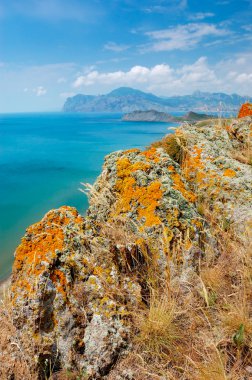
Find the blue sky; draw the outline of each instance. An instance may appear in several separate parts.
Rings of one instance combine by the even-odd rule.
[[[106,93],[119,86],[129,86],[160,95],[167,96],[178,94],[189,94],[196,90],[215,92],[219,91],[252,96],[252,0],[158,0],[154,1],[126,0],[0,0],[0,112],[52,111],[61,109],[66,97],[79,93],[96,94]]]

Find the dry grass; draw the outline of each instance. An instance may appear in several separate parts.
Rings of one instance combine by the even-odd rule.
[[[234,151],[232,154],[232,158],[233,158],[240,162],[244,164],[252,165],[252,145],[250,144],[246,144],[243,148],[237,151]]]
[[[158,295],[153,289],[150,298],[149,308],[141,315],[137,314],[135,320],[140,332],[136,340],[148,355],[149,354],[162,357],[167,356],[174,346],[175,341],[179,339],[179,329],[176,321],[179,315],[174,301],[169,295],[168,290],[164,289],[162,295]]]
[[[177,136],[173,134],[169,134],[161,140],[153,143],[150,147],[159,148],[163,148],[166,153],[176,162],[180,164],[183,160],[184,156],[184,151],[185,141],[181,136],[180,138]]]
[[[149,306],[145,307],[141,312],[137,309],[135,318],[136,334],[134,341],[134,348],[131,354],[120,362],[116,370],[109,375],[109,380],[115,380],[119,374],[126,373],[128,369],[133,372],[133,379],[186,380],[250,380],[252,376],[251,370],[252,356],[252,247],[249,237],[237,237],[232,226],[224,229],[222,223],[218,223],[218,218],[205,208],[205,216],[212,227],[212,234],[216,237],[219,247],[219,256],[208,248],[204,257],[200,259],[198,273],[193,276],[186,290],[176,282],[168,282],[166,288],[155,289],[151,294]]]

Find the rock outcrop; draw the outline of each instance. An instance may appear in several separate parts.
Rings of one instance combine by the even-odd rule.
[[[195,194],[198,199],[198,203],[206,204],[221,222],[232,224],[237,230],[246,228],[251,228],[252,216],[252,178],[251,163],[247,162],[239,158],[239,152],[243,152],[248,161],[251,150],[252,122],[252,117],[246,117],[229,122],[224,126],[205,125],[201,127],[195,128],[189,125],[183,126],[175,132],[178,138],[182,137],[186,142],[186,153],[182,165],[182,172],[189,186]]]
[[[128,347],[128,339],[129,331],[127,317],[130,307],[140,299],[140,289],[139,285],[126,276],[120,274],[114,262],[113,252],[110,248],[109,241],[102,237],[88,236],[85,232],[85,225],[84,220],[74,208],[64,207],[57,210],[52,210],[38,223],[29,227],[16,252],[12,278],[12,298],[14,323],[22,333],[27,333],[28,337],[35,342],[37,349],[34,364],[41,378],[50,373],[52,366],[56,370],[63,367],[69,369],[77,369],[97,378],[106,374],[122,350]]]
[[[198,270],[198,264],[209,248],[218,256],[218,245],[199,209],[207,206],[220,222],[231,223],[239,236],[243,237],[246,229],[251,231],[252,217],[252,169],[248,162],[238,161],[236,155],[250,144],[252,117],[248,116],[233,121],[224,126],[212,125],[184,125],[177,129],[174,138],[184,153],[181,166],[162,148],[150,148],[145,151],[136,149],[112,153],[106,157],[102,173],[90,191],[90,205],[86,217],[82,217],[74,208],[64,206],[56,210],[51,210],[40,222],[30,226],[15,253],[11,289],[13,320],[19,334],[26,334],[36,348],[30,354],[34,356],[33,367],[38,379],[43,379],[62,368],[80,373],[88,379],[104,379],[115,365],[118,358],[127,355],[131,348],[132,338],[136,331],[131,315],[144,304],[148,305],[151,287],[158,283],[164,283],[169,279],[187,292],[190,285],[190,280]]]

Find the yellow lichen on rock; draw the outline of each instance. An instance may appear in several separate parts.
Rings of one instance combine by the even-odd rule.
[[[115,210],[116,215],[129,212],[132,208],[136,208],[139,218],[145,220],[144,224],[146,227],[150,227],[154,225],[158,225],[162,222],[155,212],[157,207],[162,196],[161,185],[158,181],[154,181],[147,186],[141,186],[137,185],[136,180],[133,175],[136,171],[141,170],[145,172],[149,170],[151,164],[139,161],[131,163],[128,157],[123,157],[117,160],[117,175],[118,179],[116,183],[115,188],[118,194],[118,199],[116,203]],[[141,153],[146,157],[148,161],[154,160],[157,158],[155,149],[150,149],[152,150]]]
[[[68,226],[70,222],[81,225],[83,222],[83,218],[77,213],[76,209],[64,205],[60,210],[50,210],[42,221],[30,226],[27,230],[24,238],[23,236],[21,243],[16,250],[15,255],[15,259],[13,267],[13,281],[12,290],[15,294],[17,288],[21,287],[29,292],[35,289],[34,288],[35,283],[32,278],[37,278],[47,270],[48,265],[57,258],[57,253],[62,251],[64,248],[64,237],[65,239],[64,229]],[[53,282],[57,283],[57,287],[64,293],[64,289],[66,285],[66,280],[63,273],[56,270],[51,276]],[[24,272],[27,280],[23,275]]]
[[[223,172],[223,175],[226,177],[232,178],[236,176],[236,172],[233,170],[229,168],[227,169]]]
[[[181,193],[184,197],[186,199],[190,202],[195,202],[197,197],[196,196],[193,192],[187,189],[186,190],[185,184],[180,174],[176,172],[173,166],[169,166],[168,169],[168,170],[172,172],[171,175],[171,177],[174,183],[173,188],[176,190],[180,191]]]

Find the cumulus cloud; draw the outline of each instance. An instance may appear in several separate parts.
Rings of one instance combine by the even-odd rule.
[[[115,52],[121,52],[126,50],[129,49],[129,45],[118,44],[114,42],[109,42],[105,44],[104,47],[105,50],[109,50]]]
[[[41,96],[45,95],[47,92],[47,91],[43,86],[39,86],[33,90],[35,92],[36,96],[40,97]]]
[[[108,91],[118,86],[127,86],[136,87],[144,91],[150,91],[162,95],[191,93],[196,90],[215,92],[217,91],[228,92],[236,92],[242,94],[251,94],[252,72],[249,63],[252,59],[252,53],[245,56],[237,56],[230,60],[221,61],[214,65],[210,65],[206,57],[201,57],[191,64],[184,65],[179,68],[172,67],[167,64],[160,64],[152,67],[142,66],[134,66],[127,71],[122,71],[102,72],[95,70],[80,76],[73,82],[73,88],[88,89],[94,92],[93,89],[99,88],[99,91],[103,90]]]
[[[132,67],[129,71],[117,71],[106,73],[101,73],[97,71],[92,71],[87,74],[78,77],[73,84],[73,87],[78,88],[84,86],[89,86],[98,83],[106,84],[123,85],[132,85],[136,83],[148,83],[154,81],[157,83],[161,83],[164,77],[169,78],[172,74],[172,70],[169,65],[161,64],[162,65],[157,65],[151,68],[148,68],[144,66],[136,66]]]
[[[203,39],[208,38],[224,36],[231,32],[227,29],[218,27],[214,24],[206,23],[191,23],[184,25],[177,25],[176,27],[148,32],[144,33],[153,41],[148,44],[143,45],[140,49],[142,52],[151,51],[162,51],[181,50],[185,50],[190,49],[198,45]]]

